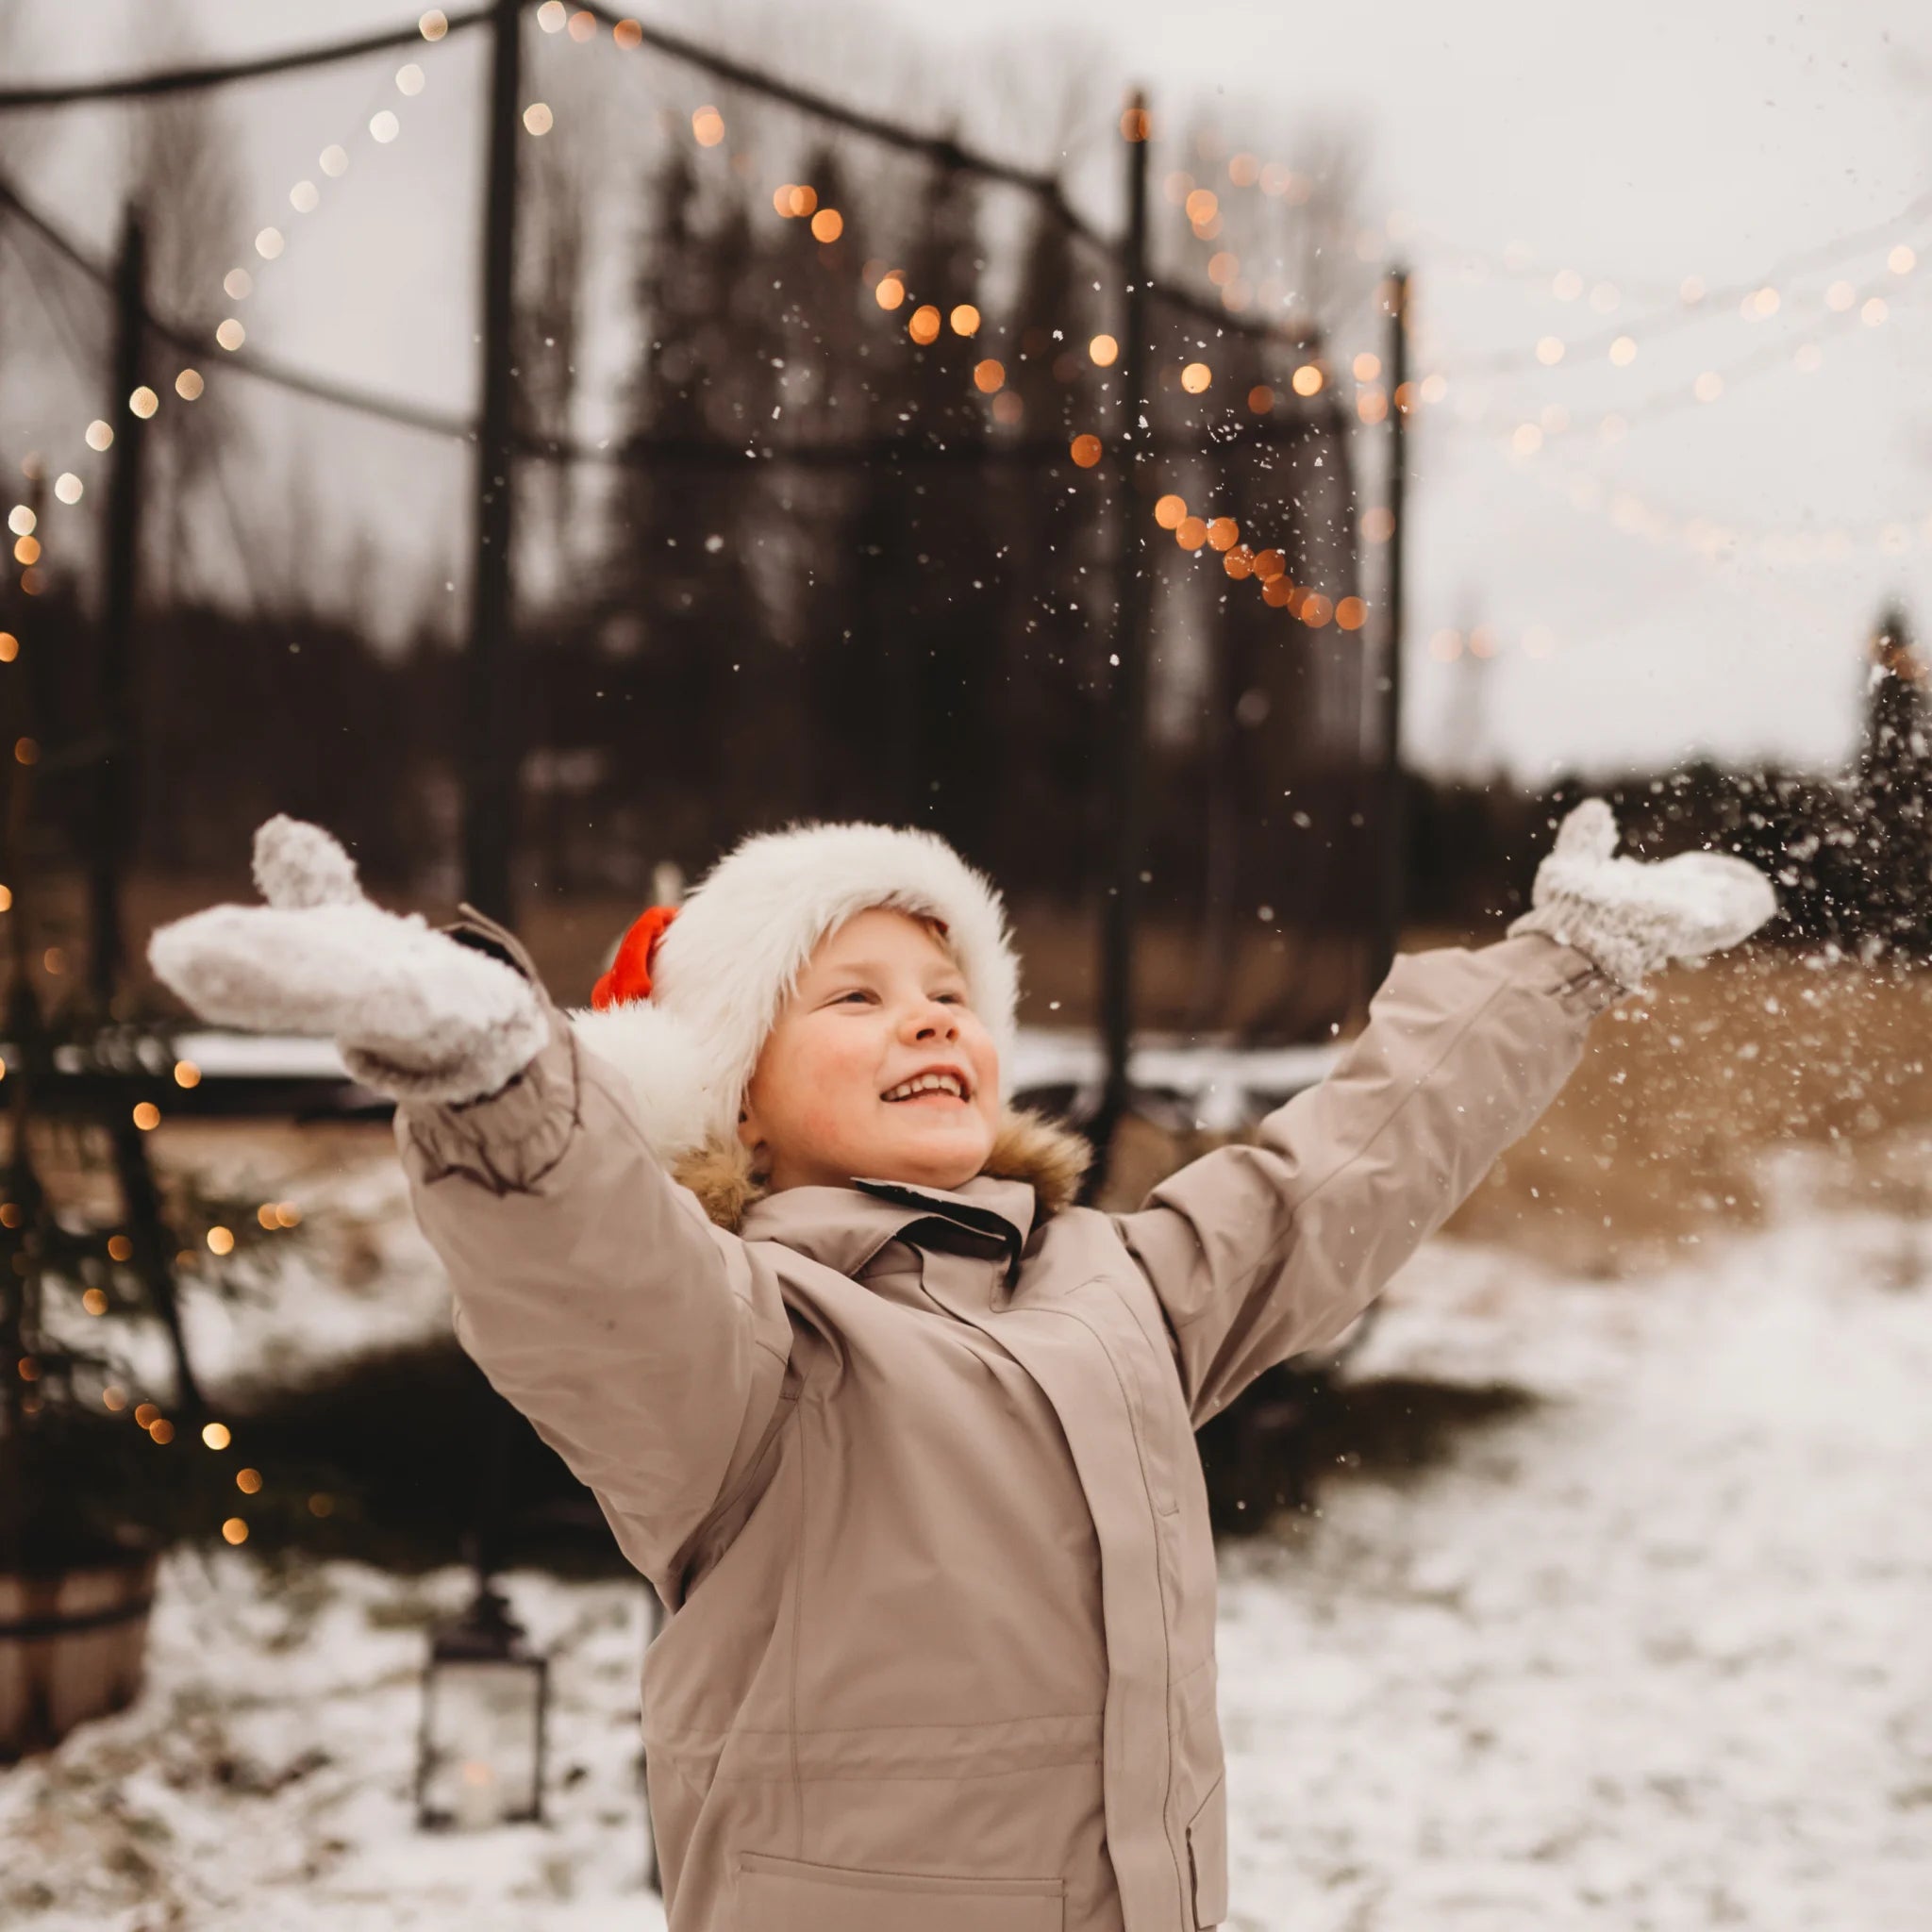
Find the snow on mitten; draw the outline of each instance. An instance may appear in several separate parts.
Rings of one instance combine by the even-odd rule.
[[[1707,852],[1685,854],[1656,863],[1611,857],[1620,836],[1613,813],[1605,800],[1589,798],[1574,808],[1561,823],[1554,848],[1535,874],[1531,909],[1508,925],[1509,936],[1537,930],[1574,946],[1630,991],[1641,991],[1647,975],[1673,958],[1696,958],[1740,942],[1778,910],[1774,889],[1754,866],[1734,857]]]
[[[318,826],[277,814],[257,829],[252,868],[266,906],[221,905],[157,928],[147,953],[156,974],[206,1021],[250,1029],[332,1036],[353,1077],[393,1097],[459,1103],[494,1093],[528,1064],[550,1036],[542,993],[512,967],[429,927],[420,914],[396,915],[375,906],[361,892],[353,860],[332,836]]]

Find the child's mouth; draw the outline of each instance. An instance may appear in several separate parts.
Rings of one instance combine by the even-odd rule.
[[[964,1081],[952,1072],[936,1072],[916,1075],[881,1093],[881,1100],[889,1105],[919,1105],[966,1106],[967,1098]]]

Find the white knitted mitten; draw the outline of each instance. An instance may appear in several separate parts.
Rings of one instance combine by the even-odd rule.
[[[1654,863],[1611,857],[1620,834],[1607,802],[1590,798],[1574,808],[1561,823],[1554,848],[1535,874],[1531,909],[1511,923],[1507,933],[1542,932],[1573,945],[1630,991],[1641,991],[1647,975],[1673,958],[1695,958],[1737,944],[1776,913],[1778,902],[1771,883],[1748,862],[1722,854],[1698,851]]]
[[[420,914],[396,915],[377,908],[361,892],[354,863],[334,838],[317,826],[278,814],[257,829],[252,870],[267,906],[221,905],[157,928],[147,955],[157,975],[205,1020],[249,1029],[333,1036],[353,1077],[397,1098],[457,1102],[478,1099],[502,1088],[534,1058],[550,1035],[544,997],[515,968],[430,928]]]

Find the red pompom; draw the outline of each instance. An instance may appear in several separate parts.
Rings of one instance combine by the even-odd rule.
[[[601,1011],[616,1005],[647,999],[652,991],[651,960],[659,939],[676,915],[676,907],[659,906],[647,908],[630,926],[620,944],[610,969],[598,978],[591,994],[591,1008]]]

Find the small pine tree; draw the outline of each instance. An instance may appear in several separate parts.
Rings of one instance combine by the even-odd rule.
[[[1863,738],[1850,793],[1850,853],[1857,871],[1857,924],[1864,937],[1880,939],[1890,947],[1923,955],[1932,943],[1927,916],[1932,913],[1932,708],[1928,708],[1926,666],[1913,644],[1906,611],[1895,603],[1883,611],[1870,644]]]

